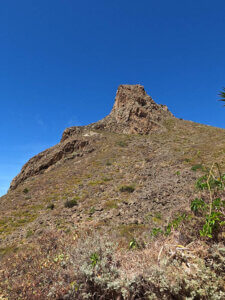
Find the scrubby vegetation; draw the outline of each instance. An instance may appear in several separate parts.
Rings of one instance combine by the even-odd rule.
[[[65,207],[67,208],[71,208],[77,205],[77,200],[75,199],[70,199],[72,200],[67,200],[64,204]]]
[[[167,224],[161,223],[161,227],[154,227],[150,232],[146,231],[141,235],[134,236],[129,242],[122,239],[109,238],[104,234],[93,231],[86,233],[69,232],[65,234],[61,234],[50,231],[45,235],[39,238],[36,244],[9,254],[3,262],[3,271],[0,275],[0,289],[4,300],[9,294],[11,299],[132,299],[225,299],[225,293],[224,277],[225,273],[225,259],[224,234],[225,217],[224,210],[225,206],[224,195],[225,174],[221,174],[220,168],[214,163],[211,168],[205,170],[206,174],[199,177],[196,182],[196,188],[202,193],[190,203],[190,210],[184,213],[175,214]],[[177,236],[182,236],[185,245],[177,244]],[[73,207],[76,203],[73,198],[66,207]],[[161,215],[158,213],[153,217],[161,219]],[[31,236],[34,232],[28,230],[27,235]],[[92,207],[90,214],[96,210]],[[195,230],[191,229],[195,223]]]
[[[6,294],[10,294],[10,299],[144,299],[224,299],[225,295],[224,281],[225,269],[225,249],[222,244],[206,243],[195,240],[185,246],[176,245],[175,238],[175,231],[168,237],[161,238],[153,242],[148,241],[145,245],[138,243],[138,238],[131,241],[126,249],[104,235],[93,232],[82,236],[60,235],[50,231],[38,240],[38,244],[8,257],[3,263],[4,272],[0,273],[0,287]]]
[[[135,189],[134,186],[130,185],[123,185],[125,186],[121,186],[119,190],[121,191],[119,192],[126,192],[130,193],[134,192]]]

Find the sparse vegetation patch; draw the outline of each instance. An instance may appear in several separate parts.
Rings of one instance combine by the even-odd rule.
[[[133,185],[126,185],[122,186],[119,188],[120,192],[122,192],[133,193],[135,189]]]
[[[67,200],[64,204],[65,207],[67,208],[71,208],[78,205],[77,200],[75,199],[70,199],[72,200]]]

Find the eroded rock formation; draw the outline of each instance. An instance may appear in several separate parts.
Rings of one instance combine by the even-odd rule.
[[[110,114],[102,120],[92,125],[94,129],[95,128],[99,128],[106,129],[113,132],[132,134],[148,134],[152,131],[154,131],[162,127],[162,123],[165,119],[169,117],[174,117],[165,105],[160,105],[156,104],[152,98],[148,95],[146,93],[143,86],[139,85],[120,85],[117,92],[114,105],[112,110]]]
[[[23,167],[20,173],[13,180],[9,189],[14,189],[22,182],[28,178],[43,172],[58,162],[72,154],[75,156],[77,155],[82,156],[93,151],[94,149],[93,142],[96,138],[100,138],[100,135],[95,132],[95,130],[102,130],[119,133],[128,134],[148,134],[159,129],[162,129],[164,120],[168,118],[174,118],[166,106],[156,104],[151,97],[146,94],[143,86],[139,85],[120,85],[117,92],[113,108],[110,114],[103,119],[87,126],[71,127],[66,129],[63,134],[60,143],[55,146],[44,151],[30,159]]]

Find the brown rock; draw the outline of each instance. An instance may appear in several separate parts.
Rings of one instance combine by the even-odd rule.
[[[146,94],[143,86],[139,85],[120,85],[117,91],[115,102],[112,110],[110,114],[102,120],[92,125],[93,128],[100,129],[106,129],[110,131],[121,133],[133,134],[148,134],[152,131],[162,128],[162,121],[173,116],[168,110],[167,106],[161,105],[156,104],[152,98]]]

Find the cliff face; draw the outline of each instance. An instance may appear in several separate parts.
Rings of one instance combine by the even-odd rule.
[[[106,131],[125,134],[140,134],[145,135],[163,129],[163,122],[169,118],[174,118],[166,106],[156,104],[151,97],[146,94],[143,86],[139,85],[120,85],[117,91],[114,105],[110,114],[103,119],[87,126],[67,128],[64,132],[60,143],[53,147],[42,152],[29,160],[23,167],[21,171],[13,180],[10,186],[10,189],[14,189],[28,178],[35,175],[42,173],[63,159],[79,156],[84,156],[94,150],[95,141],[101,138],[101,135],[95,131],[101,130]]]

